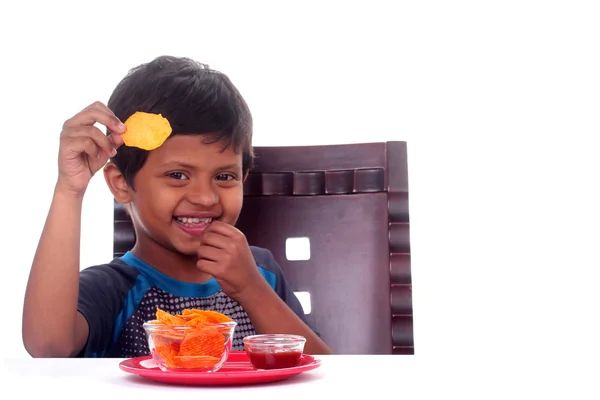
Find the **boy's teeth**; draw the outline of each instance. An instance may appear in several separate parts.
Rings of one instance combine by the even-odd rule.
[[[177,217],[177,221],[183,223],[193,224],[194,223],[202,223],[200,222],[206,223],[210,223],[212,220],[212,218],[202,218],[184,217]]]

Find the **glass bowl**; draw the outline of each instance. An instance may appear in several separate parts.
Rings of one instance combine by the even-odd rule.
[[[263,370],[288,368],[297,366],[303,354],[306,339],[302,336],[286,334],[263,334],[259,335],[248,336],[243,339],[245,350],[251,363],[256,370]]]
[[[234,332],[237,324],[233,321],[229,322],[200,324],[196,325],[176,325],[162,324],[157,321],[150,321],[143,324],[151,354],[154,361],[163,372],[174,371],[180,372],[184,371],[197,372],[216,372],[221,368],[229,356],[231,350]]]

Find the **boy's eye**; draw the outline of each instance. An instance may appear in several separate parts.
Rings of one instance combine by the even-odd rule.
[[[179,172],[172,172],[167,175],[175,179],[180,180],[188,179],[183,173]]]
[[[222,181],[234,180],[235,178],[235,176],[231,174],[225,173],[224,173],[216,176],[216,179]]]

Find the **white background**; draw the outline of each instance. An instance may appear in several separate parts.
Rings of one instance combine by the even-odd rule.
[[[112,90],[128,69],[162,54],[192,57],[228,74],[249,102],[255,121],[255,145],[293,145],[398,140],[408,141],[416,351],[417,357],[450,358],[481,373],[502,373],[509,359],[531,363],[531,371],[559,375],[577,385],[597,367],[600,305],[599,275],[600,215],[598,139],[600,123],[600,13],[595,1],[489,1],[235,2],[197,0],[161,2],[47,2],[3,2],[1,13],[1,54],[2,165],[1,226],[3,278],[2,351],[5,357],[28,357],[22,345],[20,327],[24,288],[55,183],[58,138],[63,121],[95,100],[107,101]],[[92,180],[84,205],[81,267],[108,261],[112,254],[112,199],[101,174]]]

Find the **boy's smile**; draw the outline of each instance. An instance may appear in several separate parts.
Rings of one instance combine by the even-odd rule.
[[[134,188],[127,187],[125,196],[118,201],[129,202],[131,217],[134,224],[137,240],[134,252],[139,256],[155,264],[154,257],[159,259],[184,256],[194,257],[200,244],[203,231],[215,220],[235,226],[242,207],[243,195],[242,154],[236,154],[232,147],[223,150],[223,143],[202,143],[207,138],[202,135],[180,135],[169,138],[160,148],[150,152],[146,161],[135,177]]]
[[[189,212],[181,215],[175,215],[174,218],[179,225],[182,230],[190,235],[195,236],[201,236],[206,227],[210,224],[213,220],[219,217],[213,213],[197,212]]]

